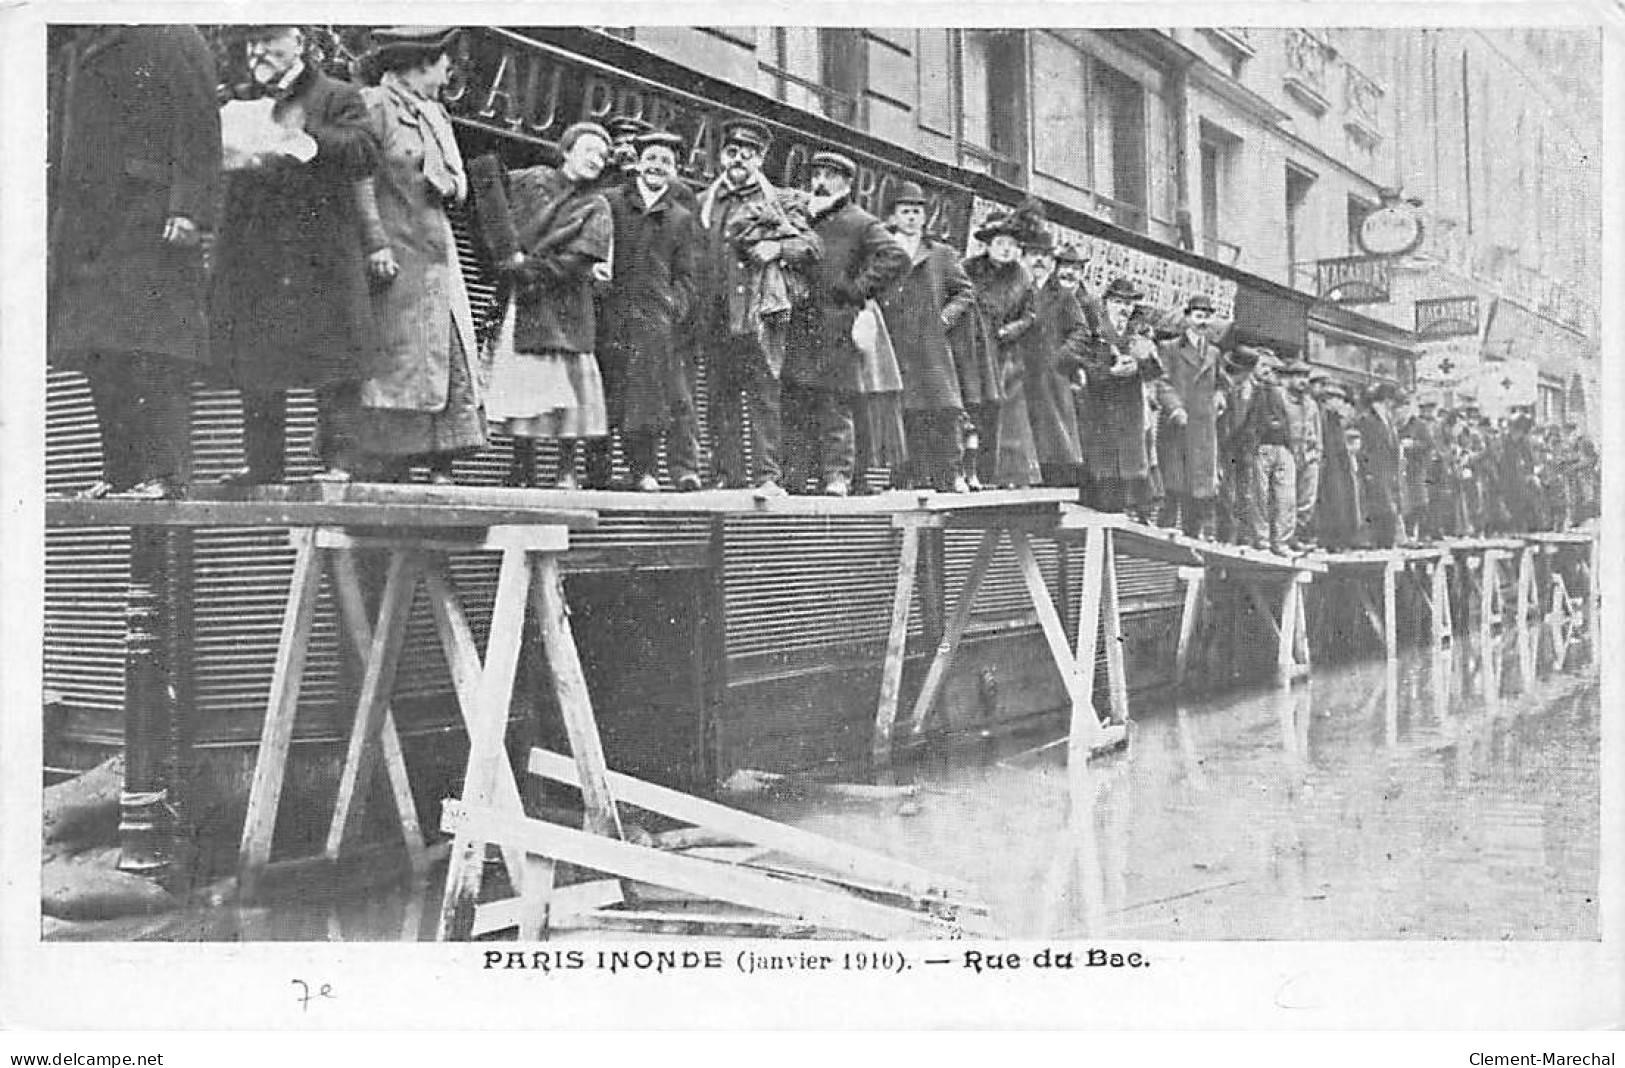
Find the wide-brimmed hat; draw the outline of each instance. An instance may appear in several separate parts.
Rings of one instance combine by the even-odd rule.
[[[1021,235],[1021,226],[1014,212],[999,212],[990,216],[974,234],[976,240],[985,243],[990,243],[995,236],[1008,236],[1019,239]]]
[[[827,151],[820,151],[813,155],[810,162],[810,168],[814,170],[824,169],[843,174],[849,180],[855,178],[857,171],[857,165],[853,160],[843,154]]]
[[[888,215],[895,211],[899,206],[910,205],[925,205],[929,202],[921,186],[917,183],[912,181],[904,181],[898,185],[891,194],[886,206],[886,211]]]
[[[1144,298],[1144,291],[1136,282],[1125,276],[1118,276],[1111,280],[1102,295],[1102,301],[1113,300],[1131,302],[1138,302]]]
[[[772,134],[765,125],[748,119],[736,119],[724,124],[723,128],[722,147],[736,143],[752,147],[764,155],[772,143]]]
[[[1046,228],[1026,228],[1019,236],[1020,243],[1024,251],[1040,251],[1049,253],[1054,251],[1056,244],[1053,234]]]
[[[359,61],[358,72],[363,81],[375,83],[385,72],[411,69],[453,49],[462,29],[458,27],[434,26],[400,26],[374,29],[369,34],[370,48]]]

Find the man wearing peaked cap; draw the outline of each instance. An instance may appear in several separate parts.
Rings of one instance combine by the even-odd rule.
[[[869,465],[899,466],[906,457],[900,397],[896,392],[863,392],[872,385],[852,333],[859,311],[908,267],[909,257],[876,218],[852,201],[850,194],[857,165],[839,153],[821,152],[812,157],[810,206],[814,232],[823,245],[823,257],[809,270],[810,300],[794,311],[783,374],[787,472],[791,490],[799,490],[805,478],[816,477],[827,495],[845,496],[852,492],[854,476],[861,482]],[[864,455],[859,457],[856,420],[862,420]]]
[[[918,183],[902,182],[889,195],[887,227],[909,258],[909,265],[893,285],[885,287],[877,298],[895,349],[903,386],[903,416],[909,460],[905,477],[912,487],[964,493],[969,488],[959,468],[962,451],[959,427],[964,400],[947,334],[965,317],[975,299],[974,289],[953,248],[926,235],[927,199]]]
[[[760,156],[765,156],[772,143],[772,134],[765,125],[748,119],[735,119],[724,124],[722,146],[741,145],[753,148]]]

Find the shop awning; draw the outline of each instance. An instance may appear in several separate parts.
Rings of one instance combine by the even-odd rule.
[[[1302,354],[1307,348],[1307,321],[1310,302],[1307,296],[1300,300],[1281,294],[1269,292],[1242,282],[1237,285],[1232,340],[1238,344],[1261,344],[1279,350]]]

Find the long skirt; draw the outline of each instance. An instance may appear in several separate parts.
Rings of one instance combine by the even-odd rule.
[[[491,378],[486,407],[489,422],[514,437],[568,439],[605,437],[608,433],[607,405],[597,360],[593,354],[562,351],[520,352],[514,348],[515,307],[510,299],[500,328],[492,342]]]

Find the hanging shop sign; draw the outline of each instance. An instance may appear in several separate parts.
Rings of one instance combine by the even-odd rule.
[[[1416,208],[1406,202],[1396,200],[1385,204],[1369,212],[1359,226],[1357,240],[1363,251],[1370,255],[1395,257],[1407,255],[1421,246],[1424,235],[1423,222]]]
[[[1354,305],[1388,303],[1391,298],[1391,262],[1385,256],[1351,256],[1316,261],[1317,294],[1321,299],[1341,305]]]
[[[852,198],[872,214],[883,215],[893,189],[905,181],[918,182],[927,196],[927,229],[963,242],[971,198],[970,190],[945,183],[898,162],[721,104],[689,91],[673,88],[498,28],[474,26],[461,35],[457,65],[463,76],[445,100],[458,124],[512,139],[553,147],[567,127],[582,120],[603,123],[614,117],[636,117],[683,137],[687,148],[678,165],[683,176],[696,183],[710,183],[718,174],[723,127],[732,120],[747,117],[770,127],[774,137],[762,169],[770,181],[783,188],[806,188],[814,153],[838,150],[858,163]]]
[[[1149,253],[1051,221],[1048,225],[1058,247],[1072,244],[1087,260],[1083,273],[1083,285],[1091,294],[1101,294],[1113,278],[1124,276],[1137,281],[1146,293],[1145,302],[1170,316],[1182,311],[1187,301],[1198,294],[1207,296],[1215,304],[1215,318],[1227,322],[1234,319],[1237,283],[1213,273],[1158,257]],[[972,202],[967,237],[964,246],[967,255],[977,255],[984,248],[973,236],[993,214],[1011,210],[1010,206],[977,195]]]
[[[1415,333],[1423,338],[1442,338],[1469,335],[1476,336],[1480,330],[1479,300],[1476,295],[1418,300],[1415,304]]]

